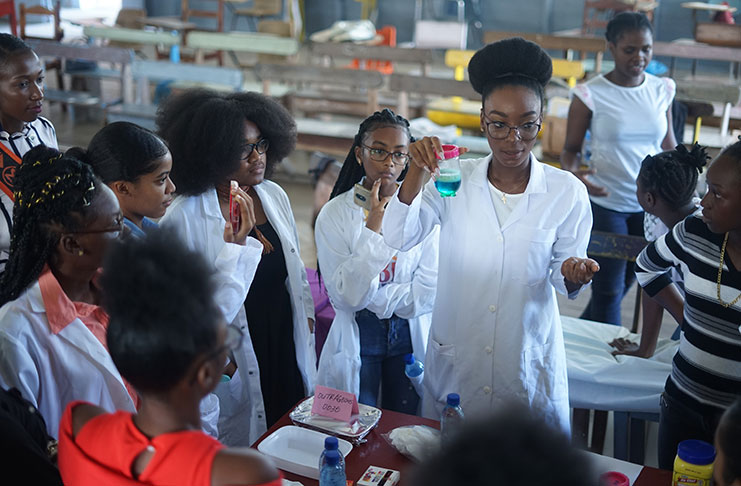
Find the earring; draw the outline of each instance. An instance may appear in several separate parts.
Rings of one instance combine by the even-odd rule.
[[[83,250],[79,250],[78,252],[78,256],[80,256],[80,257],[84,255],[84,251]]]

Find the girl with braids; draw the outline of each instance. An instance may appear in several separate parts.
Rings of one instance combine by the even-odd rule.
[[[413,141],[407,120],[386,109],[370,116],[361,125],[343,165],[329,202],[323,207],[317,219],[315,230],[318,260],[331,302],[337,313],[330,330],[319,361],[317,383],[355,393],[361,403],[376,407],[380,388],[384,408],[411,414],[416,414],[419,398],[404,372],[404,355],[412,353],[424,360],[436,285],[437,273],[438,234],[435,230],[419,244],[407,251],[400,252],[384,243],[381,227],[386,205],[396,190],[409,160],[409,144]],[[354,203],[354,186],[357,182],[371,192],[371,206],[368,211]]]
[[[172,201],[175,187],[169,176],[172,166],[172,158],[166,145],[157,135],[146,129],[129,122],[116,122],[107,125],[94,136],[87,149],[77,148],[70,149],[67,153],[91,165],[96,174],[113,190],[117,197],[124,217],[124,221],[134,237],[143,237],[146,231],[158,225],[148,218],[161,218]]]
[[[192,90],[170,98],[158,114],[159,133],[169,145],[173,159],[172,178],[178,188],[178,195],[160,225],[173,228],[191,248],[201,253],[218,268],[217,276],[230,291],[217,293],[220,307],[227,321],[240,327],[245,334],[244,344],[234,353],[226,373],[232,378],[215,390],[220,402],[219,439],[227,445],[250,445],[298,401],[312,392],[316,368],[313,331],[314,307],[304,265],[301,260],[296,226],[288,197],[281,187],[266,178],[278,163],[294,149],[296,138],[295,122],[285,108],[269,98],[257,93],[239,93],[224,95],[208,90]],[[250,234],[244,256],[250,265],[220,265],[223,253],[229,251],[222,237],[226,225],[229,232],[229,191],[231,181],[235,181],[251,213],[250,220],[240,224]]]
[[[672,126],[671,107],[675,92],[675,82],[669,78],[659,78],[644,72],[652,56],[652,26],[644,14],[632,12],[618,13],[608,24],[606,32],[607,44],[615,60],[615,69],[604,75],[599,75],[574,89],[568,116],[566,140],[561,158],[562,168],[573,172],[585,185],[590,195],[595,231],[643,236],[643,211],[636,197],[636,179],[645,155],[673,149],[676,143]],[[602,270],[595,276],[590,300],[581,318],[621,325],[620,307],[622,298],[635,280],[634,264],[619,259],[597,258]],[[591,135],[591,157],[588,161],[582,154],[582,147],[587,129]],[[586,171],[580,168],[582,162],[590,166]]]
[[[585,257],[592,220],[586,190],[574,175],[538,162],[531,152],[541,125],[545,86],[552,73],[551,59],[541,47],[518,37],[486,45],[473,56],[468,67],[470,83],[482,95],[481,129],[486,135],[491,152],[486,158],[461,160],[462,184],[455,197],[441,198],[432,181],[423,188],[426,172],[438,173],[436,154],[442,155],[442,143],[434,136],[410,144],[412,162],[400,189],[389,203],[382,225],[384,238],[390,246],[405,250],[417,245],[440,224],[439,275],[426,360],[423,406],[424,416],[439,417],[448,393],[459,392],[466,414],[485,414],[511,399],[528,405],[554,426],[569,431],[569,407],[565,352],[555,290],[573,299],[598,269],[596,262]]]
[[[15,154],[20,159],[31,148],[41,144],[57,149],[57,141],[54,126],[46,119],[39,116],[42,110],[44,75],[43,65],[30,46],[20,39],[9,34],[1,33],[0,38],[0,143],[11,153]],[[10,195],[0,190],[0,265],[0,273],[7,261],[11,235],[13,202]],[[0,172],[1,182],[5,182],[6,177],[10,177],[10,168],[6,165]]]
[[[667,233],[648,245],[641,253],[636,262],[637,281],[651,297],[672,315],[681,326],[679,349],[672,361],[672,370],[661,397],[658,445],[658,462],[661,469],[671,469],[678,443],[686,439],[698,439],[711,442],[721,415],[741,393],[741,251],[741,140],[724,149],[711,164],[706,175],[708,189],[701,202],[702,215],[693,214],[678,223]],[[673,283],[672,269],[683,279],[684,298]]]
[[[689,152],[684,145],[678,145],[673,151],[663,152],[654,156],[648,156],[643,160],[637,181],[637,198],[647,216],[651,215],[658,219],[657,224],[653,225],[650,238],[647,230],[647,240],[653,241],[690,215],[699,212],[699,199],[696,192],[698,177],[706,163],[708,156],[701,146],[695,144]],[[619,338],[609,343],[617,349],[612,354],[624,354],[648,358],[654,355],[663,315],[663,308],[645,294],[642,300],[643,322],[640,345],[623,338]],[[672,279],[682,290],[683,283],[680,275],[674,271]],[[671,338],[679,340],[680,327]]]
[[[14,229],[8,263],[0,281],[0,387],[16,387],[40,412],[52,437],[57,437],[59,422],[66,405],[73,400],[87,400],[109,410],[134,410],[134,391],[129,392],[107,351],[105,336],[108,318],[101,306],[101,293],[96,280],[106,249],[123,234],[124,224],[116,197],[108,187],[95,177],[91,168],[78,160],[61,154],[57,150],[41,146],[28,151],[15,177]]]

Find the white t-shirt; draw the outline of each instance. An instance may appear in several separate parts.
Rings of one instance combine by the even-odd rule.
[[[505,193],[497,188],[489,181],[489,188],[497,218],[499,222],[500,226],[504,225],[510,215],[523,196],[525,192],[518,194],[511,194]]]
[[[610,193],[605,197],[590,196],[592,202],[602,207],[619,212],[642,212],[636,196],[636,181],[643,159],[648,155],[654,155],[662,151],[661,144],[669,128],[666,113],[672,102],[676,89],[674,81],[669,78],[659,78],[646,72],[643,84],[635,87],[624,87],[614,84],[601,75],[575,87],[573,92],[592,112],[590,127],[591,137],[591,159],[587,164],[597,172],[590,177],[597,184],[605,187]]]
[[[42,117],[38,117],[34,122],[27,123],[20,132],[10,134],[0,126],[0,142],[12,151],[20,158],[33,147],[42,144],[54,148],[58,148],[55,129],[50,121]],[[13,202],[4,192],[0,190],[0,272],[4,269],[8,256],[8,251],[10,247],[10,231],[12,227],[12,220]]]

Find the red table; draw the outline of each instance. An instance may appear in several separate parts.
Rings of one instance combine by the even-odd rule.
[[[383,410],[378,426],[371,431],[366,437],[367,442],[353,447],[353,449],[346,459],[346,475],[349,480],[356,482],[369,466],[373,465],[401,471],[401,485],[407,484],[408,474],[413,468],[414,464],[411,460],[402,455],[385,440],[381,435],[389,432],[398,427],[406,425],[426,425],[439,429],[439,422],[421,417],[403,414],[387,410]],[[672,472],[645,466],[632,486],[671,486]],[[287,413],[262,436],[253,444],[254,448],[268,436],[281,427],[292,424]],[[318,486],[318,481],[291,473],[284,472],[285,477],[290,480],[301,482],[305,486]]]

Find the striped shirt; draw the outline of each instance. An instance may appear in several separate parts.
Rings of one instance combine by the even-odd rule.
[[[0,142],[12,151],[20,158],[33,147],[41,144],[58,149],[55,129],[51,122],[41,116],[35,120],[26,124],[20,132],[10,134],[0,126]],[[13,202],[4,192],[0,190],[0,273],[3,269],[8,257],[8,252],[10,245],[10,232],[12,228],[12,218]]]
[[[729,406],[741,392],[741,301],[726,309],[717,299],[717,277],[724,234],[713,234],[697,215],[692,215],[644,249],[638,257],[636,272],[639,283],[652,297],[671,283],[669,270],[676,268],[684,279],[685,295],[684,312],[679,350],[673,359],[672,372],[666,384],[666,393],[700,413],[714,413]],[[721,298],[726,303],[733,301],[741,292],[741,271],[735,267],[726,253],[724,258],[721,282]]]

